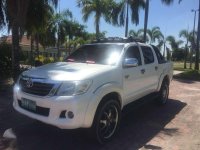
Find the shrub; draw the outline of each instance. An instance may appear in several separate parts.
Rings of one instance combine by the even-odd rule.
[[[1,67],[0,72],[0,78],[6,78],[11,77],[12,71],[12,60],[11,62],[12,54],[12,46],[9,44],[5,43],[1,43],[0,46],[0,69]]]
[[[52,57],[45,57],[41,55],[38,56],[40,57],[36,57],[35,60],[35,61],[38,65],[37,66],[44,64],[55,62],[55,59]]]

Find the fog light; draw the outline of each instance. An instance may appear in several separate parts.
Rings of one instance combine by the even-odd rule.
[[[66,118],[66,110],[65,110],[61,112],[59,117],[62,118]]]
[[[68,112],[68,116],[71,120],[74,116],[74,113],[70,111]]]

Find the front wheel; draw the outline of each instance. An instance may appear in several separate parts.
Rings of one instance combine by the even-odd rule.
[[[117,101],[113,100],[107,100],[103,102],[105,103],[100,104],[100,105],[97,110],[95,117],[95,118],[92,129],[93,129],[93,133],[99,143],[102,144],[110,140],[115,134],[118,129],[121,116],[121,111],[120,106]]]
[[[164,80],[161,86],[161,88],[158,94],[157,100],[160,105],[162,105],[166,104],[168,99],[169,93],[169,84],[165,81]]]

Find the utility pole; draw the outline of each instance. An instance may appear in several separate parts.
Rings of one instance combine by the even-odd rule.
[[[192,48],[190,54],[190,69],[192,69],[192,58],[194,51],[195,49],[196,51],[196,46],[195,42],[196,44],[195,39],[195,34],[196,20],[196,12],[199,10],[197,9],[193,9],[190,11],[194,12],[194,20],[193,33],[193,41]]]
[[[125,32],[125,37],[128,37],[128,30],[129,16],[129,0],[127,0],[126,9],[126,19]]]
[[[145,43],[146,41],[146,36],[148,23],[148,19],[149,9],[149,0],[146,0],[145,9],[145,14],[144,27],[144,34],[143,37],[144,35],[143,39]]]
[[[194,39],[195,37],[195,25],[196,13],[198,10],[198,26],[197,41],[197,46],[195,47],[196,49],[195,64],[195,70],[199,70],[199,40],[200,36],[199,38],[200,34],[200,10],[199,12],[200,6],[200,1],[199,4],[199,9],[197,10],[192,10],[192,12],[195,12],[194,24],[193,37]]]

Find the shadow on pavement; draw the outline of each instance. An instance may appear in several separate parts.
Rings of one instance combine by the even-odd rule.
[[[88,131],[80,129],[76,130],[63,130],[41,123],[36,121],[24,124],[17,127],[13,129],[15,131],[17,138],[14,145],[19,150],[74,150],[83,150],[81,149],[90,150],[101,150],[105,149],[114,150],[124,150],[129,149],[133,150],[138,149],[142,147],[149,149],[162,149],[161,147],[152,145],[145,145],[151,139],[159,132],[163,132],[168,135],[172,136],[178,132],[178,129],[166,129],[165,126],[187,105],[179,100],[169,99],[168,103],[164,106],[159,106],[155,105],[152,101],[141,105],[133,109],[128,108],[128,113],[125,113],[121,121],[121,126],[119,131],[115,138],[110,142],[105,145],[101,146],[92,141],[86,135]]]
[[[174,75],[173,78],[173,80],[180,82],[189,84],[193,84],[194,83],[198,81],[196,81],[187,79],[183,79],[177,75]]]

